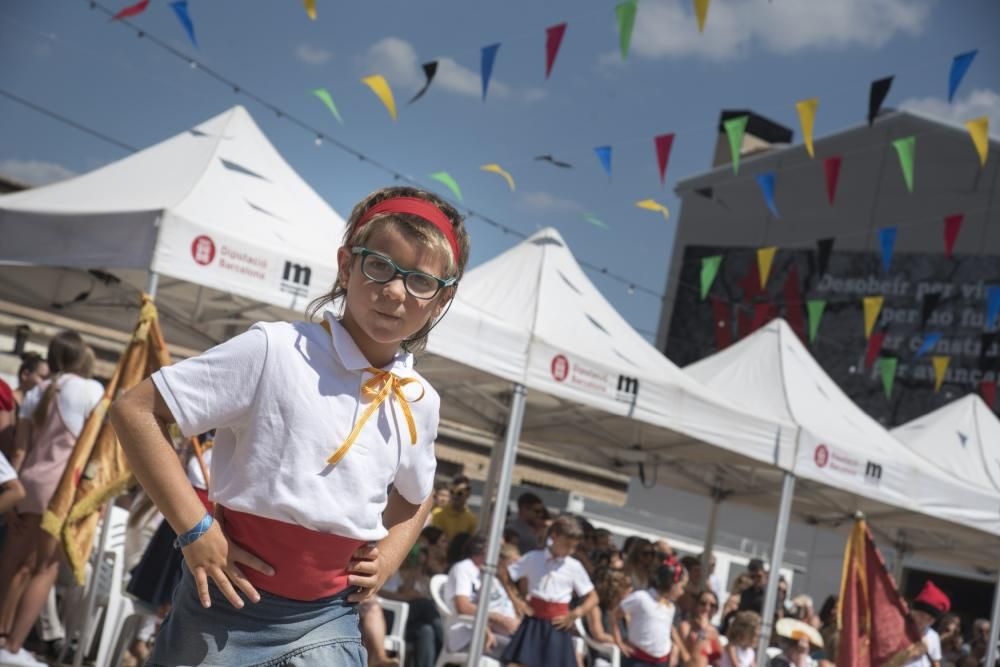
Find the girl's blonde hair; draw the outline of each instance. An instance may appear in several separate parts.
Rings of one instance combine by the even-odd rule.
[[[470,240],[461,215],[456,209],[435,194],[415,187],[402,186],[382,188],[368,195],[355,206],[348,220],[343,245],[350,248],[364,246],[377,229],[393,228],[401,232],[416,243],[432,250],[445,261],[445,275],[438,277],[462,279],[470,250]],[[400,197],[410,197],[426,200],[441,210],[452,224],[460,255],[455,257],[450,244],[441,231],[421,217],[405,213],[380,213],[375,215],[358,230],[358,223],[369,209],[385,200]],[[343,277],[340,272],[330,292],[312,301],[307,308],[306,317],[312,321],[328,304],[334,303],[345,295],[346,290],[342,285]],[[401,343],[401,348],[407,352],[416,352],[424,349],[429,331],[437,323],[429,320],[422,328]],[[442,290],[436,298],[451,299],[458,283]]]
[[[761,616],[756,612],[747,610],[739,612],[735,615],[730,623],[726,636],[731,643],[737,643],[745,641],[752,641],[757,631],[761,624]]]
[[[564,536],[571,539],[578,540],[582,539],[583,535],[583,531],[581,523],[576,517],[564,515],[555,519],[549,529],[548,534],[551,536]]]

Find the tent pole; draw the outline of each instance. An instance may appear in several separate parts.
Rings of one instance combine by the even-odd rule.
[[[777,591],[790,514],[792,500],[795,484],[795,475],[786,471],[783,478],[782,491],[771,554],[771,566],[769,572],[761,623],[761,632],[756,659],[758,667],[765,667],[769,662],[765,651],[769,645],[774,623],[774,616],[777,599]]]
[[[150,297],[150,298],[155,300],[157,289],[158,288],[159,274],[154,271],[150,271],[149,274],[147,283],[146,292]]]
[[[712,488],[710,512],[708,520],[701,562],[702,572],[702,580],[701,584],[702,588],[712,588],[709,584],[710,570],[710,563],[714,549],[717,527],[717,521],[719,509],[724,495],[720,487],[718,485]]]
[[[493,493],[496,488],[497,476],[499,469],[504,448],[504,443],[500,441],[495,442],[491,451],[488,471],[482,492],[478,522],[478,529],[481,531],[487,527],[493,504]]]
[[[997,646],[1000,635],[1000,572],[998,572],[996,585],[994,595],[989,636],[987,650],[985,665],[995,665],[998,655]]]
[[[473,667],[478,665],[484,647],[490,596],[494,575],[496,574],[501,538],[505,521],[511,481],[523,420],[526,392],[526,388],[520,384],[515,384],[512,393],[509,417],[504,441],[501,468],[497,485],[497,494],[491,518],[485,562],[481,570],[481,583],[467,665]]]

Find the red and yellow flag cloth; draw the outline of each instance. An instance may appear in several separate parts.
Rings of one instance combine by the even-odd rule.
[[[906,662],[906,653],[910,646],[921,641],[920,634],[907,613],[907,609],[894,583],[885,567],[885,563],[864,520],[858,519],[846,544],[838,610],[839,642],[836,659],[837,667],[881,667],[885,665],[900,665]]]
[[[116,435],[106,416],[112,401],[121,393],[137,384],[163,366],[170,365],[171,359],[160,329],[156,309],[150,297],[144,294],[139,320],[106,388],[102,400],[87,418],[59,484],[43,516],[41,527],[59,540],[77,581],[83,584],[86,563],[91,552],[100,506],[126,491],[136,480],[129,469]]]

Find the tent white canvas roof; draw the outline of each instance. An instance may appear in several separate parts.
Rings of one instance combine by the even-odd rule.
[[[94,284],[85,302],[71,305],[82,319],[107,322],[124,303],[138,304],[135,290],[144,288],[150,270],[163,277],[157,297],[169,340],[201,348],[228,336],[227,326],[300,314],[309,300],[328,290],[336,275],[335,252],[344,234],[345,221],[286,163],[243,107],[237,106],[190,129],[104,167],[58,183],[0,197],[0,298],[31,305],[71,302],[79,291],[81,271],[100,270],[86,278]],[[109,273],[132,288],[127,295]],[[124,313],[124,323],[134,319],[135,311]]]
[[[919,455],[933,465],[970,485],[994,492],[1000,499],[1000,420],[977,394],[969,394],[925,415],[893,429],[892,434]]]
[[[953,551],[956,538],[982,544],[983,532],[1000,536],[1000,497],[971,489],[962,481],[946,475],[911,452],[858,406],[828,377],[788,324],[779,318],[735,344],[684,369],[694,377],[751,410],[793,421],[800,426],[794,471],[800,482],[796,495],[797,510],[816,520],[842,521],[857,511],[865,511],[874,529],[905,528],[907,542],[916,550],[918,541],[925,551]],[[977,554],[948,554],[985,562],[997,558],[983,550]]]

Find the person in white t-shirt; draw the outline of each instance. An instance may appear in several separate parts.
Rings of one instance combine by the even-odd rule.
[[[675,601],[682,596],[689,577],[683,565],[674,558],[668,558],[655,568],[650,578],[650,587],[631,591],[612,612],[611,626],[612,634],[624,657],[623,667],[640,667],[646,665],[663,665],[669,663],[672,645],[672,629],[676,609]],[[622,619],[627,624],[628,640],[624,640],[621,631]]]
[[[487,543],[484,537],[476,534],[467,541],[464,549],[465,559],[455,563],[449,571],[447,583],[444,592],[444,598],[456,614],[474,616],[478,605],[482,578],[481,569],[484,565]],[[521,623],[512,601],[498,579],[494,575],[489,604],[487,637],[485,648],[488,655],[498,658]],[[445,643],[450,652],[460,652],[470,645],[472,634],[472,625],[467,621],[455,619],[445,629]]]
[[[294,656],[296,665],[359,665],[365,662],[355,603],[369,599],[399,565],[415,541],[430,508],[436,463],[433,447],[439,419],[439,396],[413,368],[413,358],[453,297],[468,258],[469,241],[459,213],[439,197],[416,188],[392,186],[369,195],[351,211],[342,247],[335,251],[340,269],[331,292],[310,304],[309,319],[322,312],[322,323],[262,323],[201,355],[162,369],[116,402],[110,416],[136,476],[177,533],[187,566],[151,656],[151,664],[280,664]],[[164,425],[175,422],[186,437],[215,428],[210,497],[223,521],[213,521],[192,489],[165,436]],[[268,280],[280,279],[268,260]],[[296,265],[308,283],[311,268]]]
[[[942,659],[942,652],[940,636],[932,627],[934,623],[950,610],[950,600],[947,595],[929,579],[911,604],[909,614],[921,635],[922,642],[914,645],[909,652],[910,659],[903,667],[940,667]]]
[[[94,353],[77,332],[63,330],[50,341],[47,358],[53,378],[29,390],[21,404],[15,437],[15,448],[11,461],[26,495],[17,503],[8,534],[0,560],[0,591],[5,591],[0,616],[0,634],[6,635],[6,642],[0,650],[0,665],[41,665],[23,649],[23,644],[39,616],[58,575],[62,551],[56,538],[41,527],[42,516],[58,486],[88,415],[102,401],[103,387],[90,378],[94,361]]]
[[[761,617],[756,611],[745,610],[736,613],[731,621],[727,630],[728,643],[722,652],[720,667],[753,667],[756,663],[756,648],[761,632]]]

